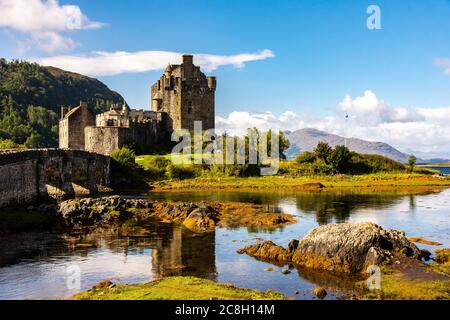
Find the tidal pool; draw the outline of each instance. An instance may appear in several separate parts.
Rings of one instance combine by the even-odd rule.
[[[72,288],[74,271],[80,270],[80,290],[89,289],[96,283],[104,279],[122,283],[137,283],[174,275],[192,275],[234,284],[238,286],[261,290],[274,289],[296,299],[309,299],[316,298],[310,293],[315,286],[324,285],[330,288],[327,299],[340,299],[349,293],[349,278],[305,270],[292,269],[287,275],[281,273],[282,268],[256,260],[246,255],[237,255],[236,250],[259,239],[269,239],[285,247],[291,239],[300,238],[313,227],[324,224],[351,221],[372,221],[384,227],[402,230],[409,236],[419,236],[442,243],[442,246],[434,247],[418,244],[420,248],[432,249],[450,247],[450,189],[429,191],[421,194],[400,192],[379,192],[365,193],[356,191],[326,192],[206,192],[184,192],[152,193],[132,196],[163,200],[198,201],[202,200],[250,202],[265,205],[269,211],[290,213],[297,217],[297,223],[270,231],[243,228],[233,229],[218,228],[213,234],[196,235],[176,225],[168,224],[152,224],[118,230],[104,230],[93,233],[65,234],[29,233],[0,238],[0,299],[38,299],[69,298],[79,290]],[[265,271],[271,266],[275,272]]]

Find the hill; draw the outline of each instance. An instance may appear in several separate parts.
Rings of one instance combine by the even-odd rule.
[[[326,142],[333,147],[337,145],[345,145],[352,151],[363,154],[370,154],[381,155],[403,163],[407,162],[409,155],[403,153],[386,143],[380,142],[373,142],[355,138],[346,138],[315,129],[308,128],[285,133],[292,146],[286,151],[287,158],[293,158],[302,151],[311,151],[316,147],[319,142]]]
[[[28,147],[56,147],[58,130],[57,125],[61,106],[69,106],[78,105],[80,100],[86,100],[94,112],[98,113],[107,110],[111,103],[117,103],[123,101],[123,97],[116,92],[111,90],[99,80],[53,67],[46,67],[24,61],[14,61],[8,62],[4,59],[0,59],[0,141],[8,141],[7,145],[24,144]]]

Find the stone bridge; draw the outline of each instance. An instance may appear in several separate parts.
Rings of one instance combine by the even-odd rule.
[[[110,157],[85,151],[60,149],[33,149],[31,150],[16,150],[0,151],[0,207],[12,205],[29,203],[50,198],[62,199],[84,194],[93,194],[103,190],[110,184]]]

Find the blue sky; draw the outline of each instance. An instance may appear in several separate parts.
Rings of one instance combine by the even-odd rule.
[[[236,0],[144,1],[69,0],[56,2],[60,6],[69,4],[78,6],[87,19],[102,25],[71,30],[55,29],[55,33],[71,39],[74,44],[69,50],[40,50],[35,31],[1,24],[0,12],[0,55],[7,58],[40,59],[64,55],[88,55],[95,51],[116,52],[160,51],[197,53],[226,56],[244,53],[257,53],[267,48],[273,52],[274,58],[246,62],[243,68],[225,64],[210,72],[218,78],[216,105],[217,114],[225,119],[233,112],[246,112],[251,115],[266,112],[272,113],[276,120],[287,111],[319,117],[338,116],[344,109],[359,114],[358,106],[337,108],[347,94],[353,99],[366,97],[365,90],[375,93],[378,101],[392,108],[405,108],[409,110],[446,108],[450,106],[450,76],[444,73],[445,68],[450,69],[450,63],[446,59],[439,67],[435,60],[450,58],[450,2],[445,0],[424,1],[410,0],[370,1],[317,0],[303,1]],[[149,108],[149,86],[161,75],[162,69],[153,71],[126,73],[97,77],[113,89],[121,93],[133,108]],[[372,3],[381,8],[381,30],[369,30],[366,26],[367,8]],[[393,141],[405,149],[414,147]],[[21,42],[29,43],[25,50]],[[336,133],[350,134],[342,130]]]

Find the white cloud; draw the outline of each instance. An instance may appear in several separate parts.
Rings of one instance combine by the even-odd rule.
[[[437,58],[436,60],[435,58],[435,63],[437,66],[442,68],[445,75],[450,75],[450,59],[448,58]]]
[[[380,99],[370,90],[366,90],[363,96],[353,99],[348,95],[346,95],[343,101],[339,103],[339,109],[345,112],[352,113],[357,117],[360,122],[364,122],[366,124],[374,124],[386,122],[407,122],[423,120],[423,116],[419,114],[416,110],[402,107],[393,108]]]
[[[225,117],[216,116],[216,126],[219,131],[226,131],[233,134],[241,134],[245,132],[246,128],[255,127],[265,130],[269,128],[283,130],[295,130],[303,128],[313,128],[348,137],[354,137],[371,141],[379,141],[388,143],[405,152],[415,151],[419,156],[440,157],[450,157],[450,107],[442,108],[417,108],[393,107],[381,100],[371,91],[366,91],[362,96],[354,99],[347,95],[337,106],[337,113],[333,115],[320,117],[310,114],[304,114],[287,111],[278,116],[270,112],[263,113],[233,112]],[[345,113],[349,113],[349,119],[345,119]]]
[[[78,6],[72,5],[60,5],[57,0],[0,0],[0,27],[7,28],[27,35],[29,37],[24,41],[20,41],[19,46],[22,50],[34,46],[47,52],[53,52],[61,50],[72,50],[76,43],[70,38],[62,35],[62,33],[69,31],[85,29],[94,29],[102,27],[102,23],[90,21],[88,17],[84,14]]]
[[[150,51],[128,52],[121,51],[119,52],[94,52],[88,55],[63,55],[44,58],[38,58],[30,59],[40,64],[58,67],[67,70],[91,76],[108,76],[126,73],[132,73],[154,71],[164,69],[168,63],[176,64],[181,63],[181,57],[182,53],[165,51]],[[261,60],[274,57],[274,53],[267,49],[256,53],[245,53],[227,56],[223,55],[199,54],[194,54],[194,63],[199,66],[204,70],[208,72],[212,71],[221,66],[228,65],[238,68],[243,68],[246,62]]]

